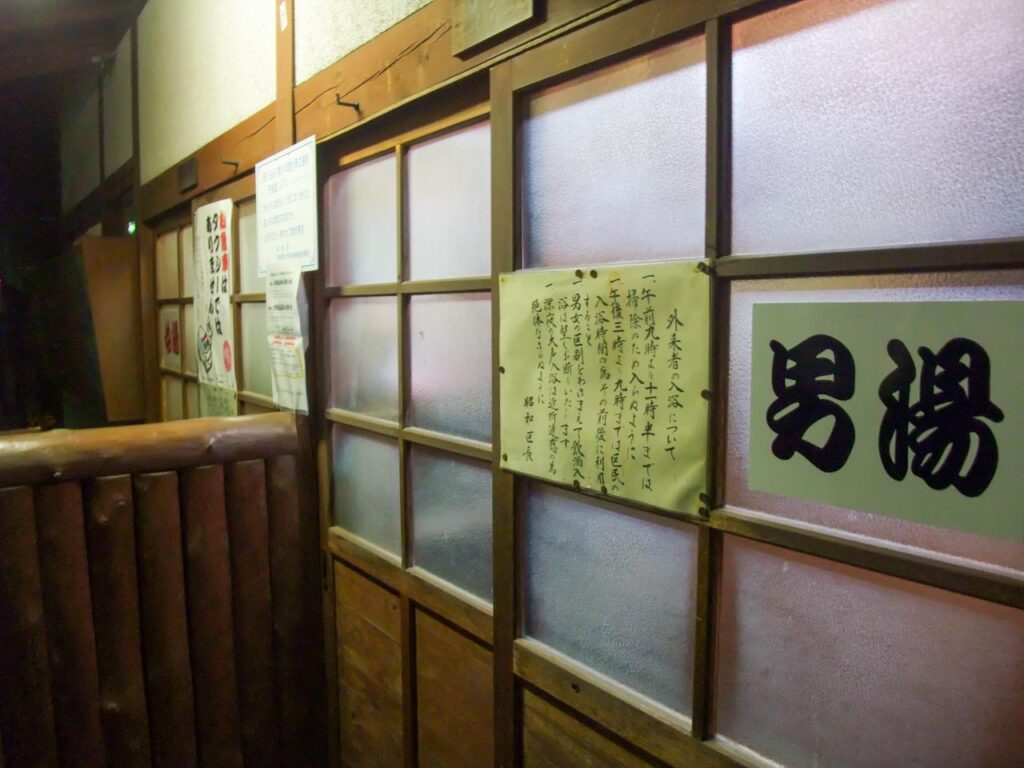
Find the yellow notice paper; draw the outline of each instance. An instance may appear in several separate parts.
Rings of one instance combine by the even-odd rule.
[[[697,514],[706,485],[709,369],[709,304],[711,279],[695,260],[574,270],[522,271],[500,276],[500,389],[502,466],[509,470],[668,510]]]

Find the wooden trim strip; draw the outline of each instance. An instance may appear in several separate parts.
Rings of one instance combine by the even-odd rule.
[[[275,132],[275,149],[282,150],[294,143],[295,136],[294,131],[294,85],[295,73],[294,0],[278,0],[275,4],[277,11],[274,15],[274,25],[276,32],[276,67]]]
[[[0,439],[0,486],[43,483],[58,480],[80,480],[106,475],[151,472],[295,453],[298,449],[294,414],[281,413],[228,418],[206,418],[164,423],[81,430],[59,430]]]
[[[324,291],[324,296],[327,300],[338,298],[373,296],[414,295],[449,293],[490,292],[492,280],[488,277],[453,278],[447,279],[409,281],[375,284],[353,285],[328,287]]]
[[[1024,575],[1007,570],[946,560],[940,556],[910,551],[898,545],[795,521],[790,521],[731,507],[724,507],[711,512],[710,525],[717,530],[788,549],[974,597],[1024,610]]]
[[[490,102],[484,102],[459,111],[442,119],[425,124],[416,128],[399,134],[394,137],[355,151],[344,154],[338,159],[338,168],[344,168],[370,158],[382,155],[394,150],[396,146],[410,144],[422,139],[431,138],[449,131],[465,127],[488,116],[490,111]]]
[[[366,415],[334,408],[326,410],[326,417],[329,421],[397,439],[400,435],[401,429],[396,423],[386,420]]]
[[[407,427],[402,429],[400,434],[404,440],[416,444],[454,453],[471,458],[490,463],[493,457],[493,449],[491,444],[464,438],[457,437],[417,427]]]
[[[966,270],[988,268],[1024,268],[1024,237],[994,240],[893,246],[808,253],[788,253],[757,255],[731,255],[718,259],[715,270],[719,276],[730,279],[801,276],[863,274],[881,272]]]
[[[721,578],[722,544],[723,534],[706,526],[699,528],[696,598],[694,657],[693,661],[692,720],[692,732],[695,738],[703,740],[709,738],[714,731],[716,672],[716,639],[718,604],[718,586]]]
[[[728,759],[732,764],[749,768],[780,768],[779,764],[740,744],[724,737],[717,736],[705,742],[708,749]]]
[[[516,641],[514,651],[515,673],[525,681],[633,745],[674,767],[685,768],[719,768],[740,765],[711,749],[690,735],[690,722],[687,718],[627,688],[535,640],[521,638]]]
[[[450,293],[481,292],[490,291],[492,282],[489,276],[484,277],[456,278],[432,280],[406,281],[401,283],[398,288],[399,293],[408,295]]]
[[[249,293],[238,293],[231,296],[230,300],[233,304],[254,303],[266,303],[266,292],[251,292]]]
[[[489,606],[483,601],[459,589],[416,567],[405,570],[401,568],[397,557],[337,527],[331,527],[328,534],[329,548],[333,556],[399,594],[408,595],[414,603],[457,627],[489,647],[493,645],[493,617]]]
[[[246,390],[240,390],[237,395],[239,401],[252,404],[272,410],[276,411],[278,408],[272,397]]]
[[[356,285],[326,287],[323,292],[323,296],[327,300],[345,297],[380,296],[395,295],[399,292],[399,282]]]
[[[515,487],[514,475],[500,470],[500,451],[495,438],[492,459],[492,530],[494,641],[493,647],[494,743],[496,768],[512,768],[522,764],[521,710],[514,668],[514,642],[519,633],[521,608],[518,598],[518,578],[520,571],[520,556],[516,534]],[[492,436],[500,436],[500,369],[499,365],[500,313],[499,275],[514,270],[518,245],[516,170],[516,110],[510,62],[490,70],[491,109],[491,178],[492,260],[491,264]]]

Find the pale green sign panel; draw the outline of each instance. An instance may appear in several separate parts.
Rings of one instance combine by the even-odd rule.
[[[237,395],[235,390],[213,384],[199,382],[199,406],[200,416],[234,416],[238,414]]]
[[[708,415],[710,279],[698,260],[574,270],[522,271],[500,276],[500,335],[499,346],[502,467],[517,472],[677,512],[698,513],[706,484]]]
[[[753,312],[749,486],[753,489],[1001,539],[1024,541],[1024,360],[1020,341],[1024,326],[1024,302],[1016,301],[757,304]]]

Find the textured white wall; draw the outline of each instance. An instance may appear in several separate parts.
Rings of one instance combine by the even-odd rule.
[[[296,83],[301,83],[427,4],[431,0],[294,0]]]
[[[104,171],[107,177],[132,158],[131,45],[131,31],[129,30],[118,45],[111,68],[105,74],[102,81],[103,95],[103,123]]]
[[[82,79],[79,85],[64,99],[60,122],[60,146],[63,209],[68,211],[100,184],[99,139],[99,94],[97,77],[93,75]]]
[[[140,153],[141,177],[144,183],[170,168],[213,139],[272,102],[276,95],[275,66],[275,5],[267,0],[149,0],[138,20]]]

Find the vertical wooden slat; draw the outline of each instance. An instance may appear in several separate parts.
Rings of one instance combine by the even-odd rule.
[[[0,687],[0,730],[3,734],[6,763],[11,768],[51,768],[57,766],[57,757],[50,675],[44,619],[32,491],[29,486],[0,489]]]
[[[181,473],[181,502],[185,541],[186,583],[199,765],[214,768],[229,768],[243,765],[231,606],[231,578],[228,534],[225,508],[224,477],[221,466],[204,466]]]
[[[513,479],[511,474],[500,470],[499,442],[495,439],[493,465],[493,532],[494,694],[495,764],[499,768],[513,768],[521,763],[517,694],[513,662],[513,647],[518,628],[517,613],[517,558]],[[498,360],[500,303],[499,275],[514,268],[517,249],[515,160],[515,105],[512,87],[512,61],[491,69],[492,202],[492,435],[500,435],[500,369]]]
[[[293,455],[268,459],[267,468],[275,653],[275,662],[282,751],[295,766],[322,765],[324,751],[322,713],[314,686],[318,685],[323,673],[320,643],[322,628],[319,621],[318,525],[315,510],[300,507],[297,485],[296,459]]]
[[[706,229],[705,255],[713,264],[731,251],[731,31],[728,20],[713,18],[704,25],[708,76],[707,82]],[[701,526],[699,537],[692,702],[692,734],[700,740],[709,739],[714,733],[715,660],[718,590],[721,567],[722,533]],[[717,318],[727,316],[728,286],[715,284],[711,292],[710,316],[711,338],[709,349],[710,390],[712,398],[708,437],[709,452],[707,494],[704,503],[703,514],[719,506],[724,485],[724,436],[725,432],[727,336]]]
[[[195,768],[197,761],[193,691],[188,636],[181,526],[177,475],[174,471],[135,476],[136,516],[140,600],[147,700],[151,723],[150,730],[152,760],[155,768]]]
[[[37,487],[35,500],[41,586],[45,608],[59,764],[68,768],[104,768],[106,759],[100,715],[99,685],[81,487],[77,482]]]
[[[252,460],[225,466],[225,481],[228,528],[230,539],[232,597],[242,743],[246,768],[278,765],[278,729],[274,684],[273,631],[269,552],[269,538],[265,472],[263,460]]]
[[[294,88],[295,83],[294,46],[293,0],[273,0],[276,35],[276,94],[274,119],[275,125],[275,150],[283,150],[295,141]]]
[[[94,479],[87,488],[86,527],[101,701],[101,716],[106,746],[108,765],[118,767],[150,766],[148,725],[143,676],[131,479],[126,475]]]

